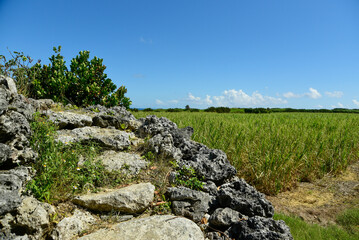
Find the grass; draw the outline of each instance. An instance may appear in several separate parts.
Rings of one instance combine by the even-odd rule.
[[[76,193],[87,191],[96,191],[97,188],[102,186],[118,184],[122,182],[126,176],[120,174],[107,172],[99,161],[94,160],[100,153],[100,148],[95,145],[67,144],[63,144],[55,141],[56,132],[56,128],[52,122],[48,121],[39,115],[35,115],[35,121],[31,123],[33,134],[31,141],[31,146],[35,151],[39,153],[39,158],[33,163],[32,167],[36,172],[36,176],[28,183],[27,188],[38,199],[49,203],[65,201],[70,198]]]
[[[299,181],[310,181],[322,177],[328,173],[335,174],[345,169],[349,163],[358,160],[359,154],[359,115],[355,114],[299,113],[246,114],[230,113],[226,114],[195,112],[145,112],[141,111],[132,113],[138,118],[152,114],[167,117],[180,127],[191,126],[195,129],[192,139],[213,148],[221,149],[226,152],[228,158],[238,171],[240,176],[244,178],[259,190],[267,194],[273,194],[290,189]]]
[[[305,222],[298,217],[292,216],[287,216],[283,214],[275,214],[274,217],[275,220],[284,220],[287,225],[289,226],[294,239],[297,240],[313,240],[311,239],[320,240],[335,240],[339,239],[348,240],[355,240],[359,239],[359,229],[355,230],[353,229],[350,231],[347,230],[347,225],[338,226],[336,225],[332,225],[327,227],[323,227],[316,224],[309,224]],[[359,211],[359,209],[349,210],[356,212],[356,215]],[[344,217],[345,221],[350,220],[350,218]],[[342,220],[344,216],[340,216]],[[359,223],[357,220],[356,222],[357,225]]]

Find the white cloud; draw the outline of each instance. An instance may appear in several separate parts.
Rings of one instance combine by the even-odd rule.
[[[355,105],[359,107],[359,101],[358,101],[355,99],[352,100],[352,101]]]
[[[337,105],[339,108],[344,108],[344,105],[342,103],[338,102]]]
[[[343,92],[339,91],[334,91],[332,92],[325,92],[325,93],[328,97],[337,98],[341,98],[343,96]]]
[[[295,94],[292,92],[286,92],[288,93],[284,93],[283,96],[286,98],[298,98],[304,95],[296,94]]]
[[[201,98],[199,97],[195,97],[192,93],[188,93],[188,100],[190,101],[197,102],[201,101]]]
[[[176,104],[180,102],[177,100],[170,100],[169,103],[171,103]]]
[[[292,92],[288,92],[283,94],[284,97],[287,98],[295,98],[308,97],[313,99],[317,99],[321,97],[322,96],[317,90],[313,88],[309,88],[309,92],[302,94],[296,94]]]
[[[164,105],[164,102],[158,99],[155,100],[155,101],[157,105]]]
[[[313,88],[309,88],[309,92],[307,93],[305,93],[305,95],[313,99],[317,99],[321,97],[321,95],[317,90]]]

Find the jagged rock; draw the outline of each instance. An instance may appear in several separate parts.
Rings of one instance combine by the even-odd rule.
[[[7,143],[14,140],[15,138],[19,139],[15,142],[21,141],[19,142],[27,142],[27,143],[22,145],[28,145],[28,144],[27,138],[30,137],[31,133],[29,122],[27,120],[23,115],[17,112],[13,111],[9,111],[1,116],[0,117],[0,142],[3,143]],[[13,145],[15,144],[14,142]]]
[[[215,183],[211,181],[206,181],[208,182],[204,182],[203,187],[203,191],[207,192],[211,195],[213,196],[217,196],[218,194],[218,192],[217,187]]]
[[[57,141],[67,144],[73,142],[95,142],[99,144],[103,147],[109,149],[117,150],[121,150],[125,149],[129,147],[131,143],[130,138],[134,137],[134,133],[129,133],[115,129],[105,129],[97,127],[84,127],[82,128],[78,128],[71,130],[61,130],[57,131],[58,133]]]
[[[0,75],[0,85],[2,85],[6,88],[5,89],[9,90],[12,95],[17,95],[17,90],[16,85],[13,79],[9,77],[3,76],[5,75]]]
[[[93,217],[90,213],[81,211],[77,209],[76,209],[71,217],[67,217],[61,220],[53,231],[51,237],[55,240],[66,240],[71,239],[78,235],[84,231],[89,229],[91,225],[95,224],[97,220]]]
[[[44,232],[50,225],[50,215],[55,213],[54,207],[49,204],[40,202],[32,197],[26,197],[22,202],[18,209],[17,208],[18,213],[16,216],[16,220],[13,224],[17,229],[22,228],[24,233],[31,234],[35,239],[42,239]]]
[[[190,189],[185,187],[179,186],[181,187],[176,187],[168,188],[167,192],[169,196],[169,198],[172,202],[172,208],[175,214],[178,215],[188,217],[194,221],[197,222],[201,221],[205,214],[211,210],[209,209],[215,205],[215,197],[211,196],[207,193]]]
[[[259,192],[253,187],[251,186],[242,179],[237,181],[224,184],[221,186],[218,192],[218,198],[219,202],[222,207],[228,207],[239,212],[244,215],[251,217],[256,215],[266,217],[272,217],[274,213],[274,209],[270,202],[266,200],[264,195]]]
[[[149,217],[136,219],[117,224],[107,230],[103,229],[91,234],[84,236],[78,239],[85,240],[98,240],[103,239],[105,235],[107,239],[115,239],[138,240],[147,240],[152,239],[161,240],[165,240],[169,239],[174,240],[204,240],[203,234],[200,228],[193,222],[185,218],[167,215],[156,215]]]
[[[5,144],[1,143],[0,144],[0,166],[8,161],[9,157],[10,159],[11,150],[9,146]]]
[[[137,175],[140,171],[141,169],[145,169],[148,165],[149,163],[140,156],[141,155],[122,152],[109,151],[105,151],[98,159],[99,160],[104,164],[106,170],[111,171],[120,171],[124,173],[124,174],[133,175]]]
[[[150,183],[142,183],[138,184],[130,185],[130,186],[115,190],[111,190],[107,192],[102,192],[98,193],[79,196],[73,199],[73,202],[86,208],[97,211],[112,211],[112,210],[129,213],[139,213],[145,210],[153,200],[154,193],[155,187]]]
[[[13,211],[20,205],[21,201],[20,194],[22,183],[22,182],[19,177],[13,174],[4,173],[0,173],[0,197],[1,195],[0,202],[0,215],[3,215],[9,212]]]
[[[72,129],[79,128],[92,125],[92,117],[84,114],[80,114],[69,112],[60,112],[46,111],[45,115],[49,116],[49,120],[53,122],[60,129]]]
[[[231,226],[225,233],[232,239],[239,240],[245,239],[256,240],[269,239],[273,240],[282,239],[289,240],[293,239],[288,226],[282,220],[276,221],[270,218],[267,218],[256,216],[248,219],[249,220],[244,220]]]
[[[33,119],[33,115],[35,112],[35,108],[30,104],[29,100],[22,95],[20,94],[19,94],[15,96],[11,102],[10,106],[9,104],[9,109],[15,110],[25,116],[25,118],[29,121],[31,121]]]
[[[209,219],[209,223],[214,226],[221,227],[228,227],[233,224],[239,222],[243,217],[244,216],[240,213],[230,208],[217,208],[212,214]]]
[[[10,99],[11,96],[9,91],[1,87],[1,84],[0,86],[0,115],[2,115],[8,108],[9,103]]]
[[[174,148],[172,135],[168,134],[170,133],[165,134],[158,134],[151,138],[147,143],[147,148],[154,153],[158,154],[157,155],[166,159],[176,160],[178,161],[181,159],[182,155],[180,150],[175,147]]]
[[[52,99],[40,99],[36,100],[31,98],[28,98],[28,101],[36,111],[45,111],[56,105]]]

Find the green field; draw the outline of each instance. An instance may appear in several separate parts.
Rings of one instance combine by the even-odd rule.
[[[238,171],[240,177],[244,178],[259,190],[267,194],[274,194],[291,188],[299,181],[310,181],[329,173],[335,174],[346,168],[348,164],[359,159],[359,114],[327,113],[282,113],[260,114],[244,114],[228,113],[224,114],[199,112],[140,112],[132,113],[138,118],[150,115],[164,116],[176,123],[179,127],[192,126],[194,130],[193,140],[200,142],[212,148],[220,149],[227,153],[228,158]]]

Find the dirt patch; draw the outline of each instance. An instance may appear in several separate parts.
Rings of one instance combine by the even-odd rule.
[[[346,171],[336,177],[328,175],[321,179],[310,183],[299,183],[297,188],[290,191],[280,193],[276,196],[267,196],[267,199],[271,201],[275,209],[275,211],[290,215],[292,214],[300,217],[307,222],[312,223],[316,223],[322,225],[335,224],[336,215],[348,208],[359,208],[359,160],[357,162],[349,166]]]

